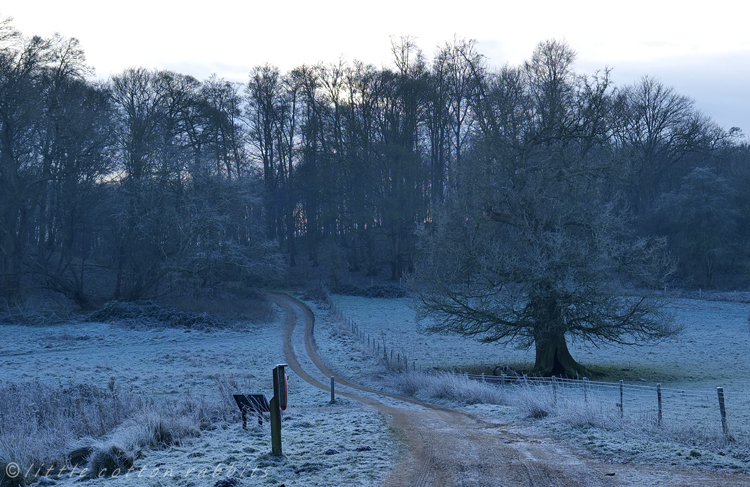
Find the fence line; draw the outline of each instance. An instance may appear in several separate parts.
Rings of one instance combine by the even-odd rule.
[[[346,317],[342,311],[338,309],[327,290],[324,290],[325,296],[325,300],[329,307],[332,315],[338,320],[344,323],[349,330],[363,345],[367,345],[368,349],[390,370],[403,371],[409,370],[408,355],[401,349],[395,347],[383,337],[374,337],[370,335],[364,330],[352,319]],[[416,369],[416,360],[412,365],[412,370]]]
[[[581,401],[597,405],[603,409],[610,408],[622,418],[629,417],[647,420],[660,426],[666,423],[683,425],[704,426],[715,431],[721,431],[724,437],[730,441],[734,439],[729,423],[728,396],[723,387],[717,387],[716,391],[688,391],[683,389],[637,384],[628,384],[623,380],[616,382],[593,381],[586,378],[576,379],[502,374],[498,376],[483,374],[466,374],[462,375],[471,380],[481,381],[499,386],[532,389],[537,393],[548,393],[554,402],[565,400],[572,401]]]
[[[550,392],[555,402],[559,401],[580,399],[603,408],[610,407],[623,418],[628,417],[644,418],[660,426],[665,423],[678,424],[707,425],[710,429],[718,424],[726,440],[733,440],[728,416],[732,412],[728,410],[729,396],[721,386],[714,392],[663,387],[659,384],[652,386],[641,384],[628,384],[621,380],[617,382],[594,381],[587,378],[578,379],[507,374],[495,375],[462,373],[468,379],[502,386],[531,388],[536,387],[536,392]],[[325,298],[334,317],[345,324],[349,331],[379,359],[388,369],[401,372],[410,370],[406,353],[388,343],[384,337],[373,337],[353,320],[348,318],[335,304],[326,290]],[[440,373],[432,369],[425,370],[420,363],[420,370],[427,373]],[[410,369],[417,370],[416,360]],[[750,398],[743,398],[744,403]],[[707,410],[712,411],[708,417]]]

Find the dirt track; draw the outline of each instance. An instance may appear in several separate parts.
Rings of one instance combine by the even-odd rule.
[[[392,406],[366,396],[337,390],[337,394],[368,404],[391,418],[392,427],[403,434],[409,454],[394,469],[383,485],[387,487],[422,486],[630,486],[658,485],[663,486],[733,486],[750,485],[747,475],[719,472],[609,463],[600,459],[576,453],[556,441],[526,432],[511,424],[495,423],[471,414],[367,389],[337,377],[337,382],[355,390],[378,395],[419,406],[402,407]],[[311,384],[328,391],[328,386],[316,380],[301,367],[292,345],[292,334],[298,320],[297,313],[305,318],[305,351],[317,368],[328,377],[336,375],[323,362],[318,354],[314,339],[314,316],[310,309],[302,303],[285,295],[275,294],[270,296],[286,313],[284,351],[289,365],[294,372]]]

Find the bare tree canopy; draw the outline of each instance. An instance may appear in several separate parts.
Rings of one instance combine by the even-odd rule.
[[[524,133],[524,143],[497,144],[496,134],[489,133],[490,139],[477,142],[457,171],[457,190],[445,203],[432,228],[424,230],[422,259],[413,282],[420,301],[421,316],[429,319],[427,330],[475,337],[482,341],[512,343],[536,348],[535,372],[548,375],[570,375],[587,373],[568,352],[566,337],[630,344],[671,336],[678,330],[660,310],[658,301],[636,290],[655,284],[672,270],[664,251],[664,242],[633,237],[621,201],[607,192],[616,168],[602,163],[608,131],[600,126],[608,119],[610,90],[607,77],[588,80],[573,75],[569,66],[575,56],[564,44],[540,44],[531,61],[524,66],[521,100],[505,100],[524,104],[526,118],[503,133]],[[516,80],[499,80],[497,97],[512,91],[502,84]],[[507,121],[496,119],[492,125],[500,126]]]
[[[75,38],[26,36],[0,17],[0,299],[15,301],[41,287],[63,294],[85,309],[107,299],[140,299],[187,287],[208,290],[225,278],[259,285],[289,273],[296,282],[327,277],[333,289],[381,278],[400,282],[418,266],[420,245],[427,262],[453,258],[448,249],[454,244],[460,281],[476,286],[480,275],[503,288],[486,287],[502,295],[575,294],[599,314],[604,303],[616,303],[600,313],[617,333],[596,325],[600,335],[630,342],[661,335],[651,326],[628,328],[618,316],[634,300],[604,300],[617,285],[655,285],[664,269],[655,272],[665,241],[675,260],[678,285],[740,287],[750,281],[749,147],[741,142],[740,129],[723,130],[696,109],[694,102],[647,75],[632,86],[614,87],[607,68],[586,77],[572,69],[577,54],[566,43],[553,40],[540,43],[526,62],[494,71],[473,40],[455,37],[426,55],[411,36],[392,40],[390,66],[377,67],[356,61],[303,65],[284,73],[270,63],[251,69],[246,83],[229,82],[214,75],[203,81],[175,72],[132,67],[106,80],[94,80],[80,43]],[[631,316],[646,320],[652,302],[643,300]],[[430,285],[453,283],[458,275],[446,275]]]

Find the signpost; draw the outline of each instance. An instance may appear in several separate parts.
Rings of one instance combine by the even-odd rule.
[[[285,410],[287,406],[287,378],[284,369],[287,364],[281,364],[273,369],[273,380],[274,396],[270,402],[270,412],[272,445],[272,455],[281,457],[282,453],[281,426],[281,410]]]

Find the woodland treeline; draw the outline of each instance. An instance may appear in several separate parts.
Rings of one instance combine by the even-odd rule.
[[[747,282],[750,198],[750,151],[738,129],[725,130],[695,108],[693,101],[648,75],[630,86],[614,86],[607,68],[588,74],[574,72],[575,51],[561,41],[543,41],[521,66],[490,67],[473,41],[456,38],[437,48],[430,61],[409,37],[393,41],[392,66],[380,68],[355,61],[301,66],[285,73],[271,65],[257,66],[243,85],[214,77],[202,81],[176,72],[132,68],[105,80],[94,79],[78,41],[66,37],[24,37],[6,19],[0,26],[0,297],[10,300],[22,297],[26,286],[43,286],[64,294],[86,309],[93,306],[92,296],[131,301],[179,288],[199,291],[231,280],[256,285],[282,283],[287,269],[337,261],[348,271],[397,280],[412,272],[419,257],[420,231],[430,228],[445,202],[464,195],[473,188],[461,184],[462,168],[510,164],[518,171],[549,173],[574,150],[597,162],[575,177],[597,179],[598,197],[627,209],[633,230],[644,237],[665,237],[676,264],[675,281],[679,286],[724,287],[741,285]],[[485,208],[489,218],[503,219],[503,208]]]

